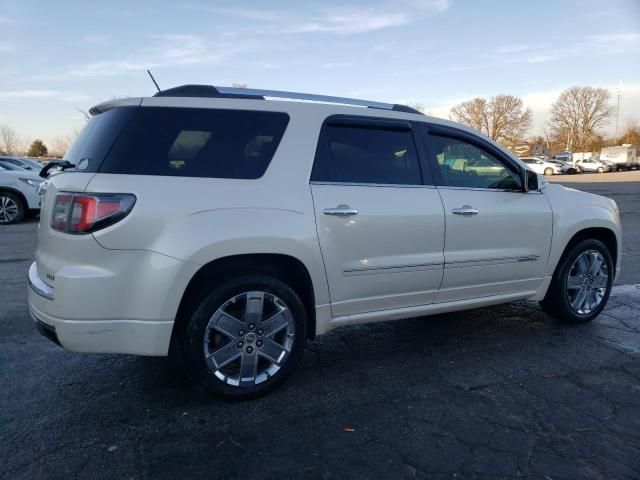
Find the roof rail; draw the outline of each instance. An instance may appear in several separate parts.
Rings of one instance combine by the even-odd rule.
[[[342,97],[329,96],[295,92],[229,87],[202,85],[185,85],[161,91],[155,94],[156,97],[198,97],[221,98],[238,98],[263,100],[266,98],[279,98],[305,101],[340,104],[357,106],[410,113],[423,114],[420,111],[404,105],[362,100]]]

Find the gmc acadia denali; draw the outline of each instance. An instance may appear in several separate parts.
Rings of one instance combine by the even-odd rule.
[[[543,309],[561,322],[589,322],[603,310],[620,267],[621,229],[615,201],[548,183],[498,144],[462,125],[426,116],[406,106],[297,93],[189,85],[158,92],[154,97],[109,101],[91,109],[93,117],[65,157],[72,167],[49,178],[45,184],[35,261],[29,269],[29,308],[40,332],[71,351],[170,356],[193,381],[226,398],[250,398],[269,391],[289,375],[302,356],[306,340],[340,326],[436,314],[522,300],[540,301]]]

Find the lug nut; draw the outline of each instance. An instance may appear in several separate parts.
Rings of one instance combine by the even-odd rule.
[[[260,329],[257,331],[258,335],[263,335],[263,333],[264,333],[262,329]]]
[[[257,347],[261,347],[263,344],[264,343],[260,340],[259,339],[256,343]]]
[[[247,347],[246,351],[249,355],[250,354],[253,352],[253,347],[249,346],[250,347]]]
[[[249,330],[252,330],[256,327],[252,324],[249,325]]]
[[[245,334],[244,330],[240,330],[238,333],[239,336],[243,336]]]
[[[239,341],[237,345],[239,347],[237,348],[242,348],[244,346],[244,342],[240,341]]]

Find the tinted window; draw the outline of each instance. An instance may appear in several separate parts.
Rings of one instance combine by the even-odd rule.
[[[323,131],[311,180],[321,181],[356,183],[394,184],[417,185],[422,183],[416,151],[411,132],[407,130],[400,130],[326,125]]]
[[[435,155],[441,178],[441,183],[446,186],[477,188],[512,189],[520,189],[520,183],[518,175],[512,171],[493,155],[485,150],[459,139],[443,136],[429,135],[429,150]]]
[[[114,144],[100,170],[105,173],[137,174],[152,175],[254,179],[263,175],[271,160],[285,131],[289,117],[286,113],[269,112],[155,107],[144,107],[139,109]]]
[[[112,109],[100,114],[93,116],[81,132],[63,158],[78,166],[80,170],[91,172],[96,172],[117,136],[121,131],[123,127],[132,116],[138,107],[121,107]]]

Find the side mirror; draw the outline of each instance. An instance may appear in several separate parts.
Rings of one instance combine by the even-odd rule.
[[[523,169],[522,176],[523,191],[527,192],[528,191],[536,191],[540,188],[538,176],[536,173],[531,170],[527,169]]]

